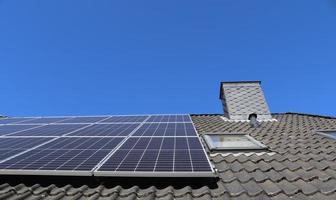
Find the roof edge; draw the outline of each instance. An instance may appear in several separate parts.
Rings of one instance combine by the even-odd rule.
[[[307,113],[295,112],[286,112],[282,113],[270,113],[273,115],[281,115],[288,114],[297,115],[306,116],[317,117],[331,119],[336,119],[336,116],[329,116],[325,115],[311,114]]]
[[[284,112],[282,113],[271,113],[271,115],[286,115],[284,114],[298,115],[305,116],[318,117],[330,119],[336,119],[336,116],[332,116],[322,115],[312,114],[296,112]],[[191,116],[224,116],[224,114],[218,113],[190,113]]]

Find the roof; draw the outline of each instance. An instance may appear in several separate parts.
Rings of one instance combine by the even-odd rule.
[[[65,179],[62,183],[58,180],[47,177],[36,177],[28,182],[19,177],[0,177],[0,199],[39,199],[47,197],[54,199],[185,199],[285,199],[291,197],[295,199],[336,199],[336,154],[335,149],[336,141],[316,134],[315,130],[336,130],[336,118],[319,116],[291,113],[272,114],[277,121],[267,121],[261,122],[259,127],[255,128],[250,127],[248,122],[223,121],[219,115],[193,115],[192,118],[200,135],[209,132],[244,133],[249,134],[269,147],[270,153],[210,155],[211,159],[218,171],[219,178],[215,180],[214,185],[210,185],[205,181],[195,185],[192,181],[181,182],[177,185],[177,181],[170,180],[153,181],[142,178],[144,185],[140,185],[139,181],[128,181],[128,184],[122,184],[123,180],[113,178],[102,181],[97,180],[98,184],[94,184],[79,180],[75,185],[73,179]]]

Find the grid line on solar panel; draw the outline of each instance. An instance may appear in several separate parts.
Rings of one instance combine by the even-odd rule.
[[[66,138],[60,137],[53,141],[41,146],[4,162],[0,164],[0,173],[5,173],[9,170],[57,170],[64,174],[63,170],[69,170],[90,171],[107,155],[124,139],[120,137],[116,138],[93,138],[89,137],[85,138],[78,138],[70,137]]]
[[[1,125],[0,128],[0,136],[3,136],[12,134],[20,132],[27,130],[29,130],[39,127],[39,125]]]
[[[107,119],[104,120],[99,123],[128,123],[132,122],[135,123],[139,123],[143,122],[148,118],[150,117],[146,115],[142,116],[112,116]]]
[[[143,123],[141,127],[136,131],[131,135],[133,136],[183,136],[197,136],[195,129],[192,123]]]
[[[121,147],[116,150],[114,154],[101,165],[98,171],[112,171],[116,172],[121,171],[150,171],[155,172],[168,171],[172,172],[179,171],[188,172],[203,171],[207,171],[211,172],[212,170],[202,146],[198,138],[196,137],[174,138],[166,138],[168,137],[156,138],[130,137]]]
[[[97,123],[109,118],[111,117],[107,116],[102,117],[104,116],[99,117],[97,116],[98,117],[93,116],[89,117],[91,116],[87,116],[85,117],[75,117],[65,120],[61,122],[60,123],[64,124],[69,123],[73,124],[86,123],[86,124]]]
[[[62,125],[54,124],[48,124],[50,125],[45,125],[41,126],[31,129],[18,132],[9,134],[7,135],[12,136],[60,136],[68,134],[85,127],[89,125],[85,124],[87,125],[79,124],[66,124]]]
[[[180,115],[151,115],[149,119],[146,122],[177,122],[183,122],[181,123],[191,122],[191,119],[189,115],[182,114]]]
[[[6,118],[4,119],[0,119],[0,124],[14,124],[20,122],[27,122],[36,118]]]
[[[18,122],[14,124],[47,124],[56,123],[60,123],[65,120],[71,119],[71,117],[42,117],[38,118],[35,118],[28,121]]]
[[[140,124],[138,123],[136,124],[95,124],[86,128],[75,131],[70,134],[67,134],[67,136],[127,136],[133,132]]]
[[[43,137],[37,138],[6,138],[2,137],[1,139],[0,137],[0,161],[3,161],[11,158],[12,157],[31,149],[35,148],[47,142],[53,140],[50,138],[41,138]]]
[[[111,150],[113,149],[125,138],[121,137],[112,137],[108,138],[104,137],[61,137],[52,142],[42,146],[41,146],[36,149],[53,149],[74,150],[72,149],[81,150],[90,149],[95,150],[93,149],[100,150],[100,149]]]

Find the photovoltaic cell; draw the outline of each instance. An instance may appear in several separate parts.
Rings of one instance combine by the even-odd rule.
[[[61,117],[46,117],[44,118],[38,118],[32,119],[28,121],[17,122],[17,124],[43,124],[54,123],[61,122],[65,120],[70,119],[71,118]]]
[[[105,120],[101,121],[101,123],[120,123],[135,122],[135,123],[138,122],[142,122],[146,120],[149,116],[111,116],[111,117]]]
[[[0,162],[0,174],[29,174],[90,175],[98,166],[98,170],[94,171],[94,175],[109,175],[127,174],[131,176],[136,172],[144,172],[157,175],[164,173],[168,176],[175,176],[174,172],[203,174],[207,176],[212,173],[212,169],[198,137],[189,115],[143,115],[143,116],[69,117],[16,118],[12,118],[5,121],[0,120]],[[20,125],[1,125],[7,123]],[[40,136],[49,136],[44,139]]]
[[[139,172],[143,171],[148,172],[198,172],[211,171],[211,168],[201,145],[197,137],[180,137],[176,138],[166,137],[154,137],[150,138],[140,137],[130,137],[97,171],[134,172]]]
[[[23,170],[51,170],[55,171],[60,170],[83,171],[91,171],[109,152],[109,150],[62,150],[64,149],[56,150],[51,150],[47,149],[43,150],[39,149],[40,150],[32,150],[7,161],[0,163],[0,169]]]
[[[105,117],[74,117],[67,120],[62,121],[61,123],[95,123],[100,121],[104,119],[105,119],[109,118],[107,116]]]
[[[111,150],[115,148],[124,138],[122,137],[117,137],[113,138],[113,137],[108,138],[100,137],[63,137],[57,139],[50,143],[38,147],[38,149],[50,149],[54,150],[56,149],[71,150],[75,149],[80,150],[87,150],[85,149],[94,150]]]
[[[145,123],[132,135],[135,136],[197,136],[197,135],[194,128],[192,123]]]
[[[88,125],[82,124],[60,124],[58,125],[48,125],[42,126],[32,129],[12,134],[9,136],[61,136],[84,127]]]
[[[185,123],[187,122],[191,122],[191,120],[189,116],[190,115],[153,115],[145,122],[181,122]]]
[[[0,163],[0,169],[21,170],[54,170],[86,171],[90,171],[113,149],[121,142],[123,138],[98,138],[100,137],[91,138],[63,137],[32,150],[4,162]]]
[[[95,124],[93,125],[88,127],[72,133],[68,135],[71,136],[127,136],[139,126],[141,124]]]
[[[51,140],[53,138],[0,138],[0,161],[8,158],[24,151],[31,148],[35,147],[44,143]]]
[[[4,125],[0,126],[0,135],[4,135],[14,133],[20,131],[22,131],[36,127],[38,127],[38,125]]]
[[[36,119],[34,118],[7,118],[5,119],[0,119],[0,124],[13,124],[21,122],[25,122],[25,121],[27,122],[33,119]]]

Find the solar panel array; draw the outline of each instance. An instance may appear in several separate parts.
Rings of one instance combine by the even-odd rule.
[[[140,116],[99,116],[73,117],[9,118],[0,120],[0,174],[24,174],[47,175],[122,176],[198,176],[202,177],[213,176],[213,170],[198,137],[194,126],[189,115],[144,115]]]

